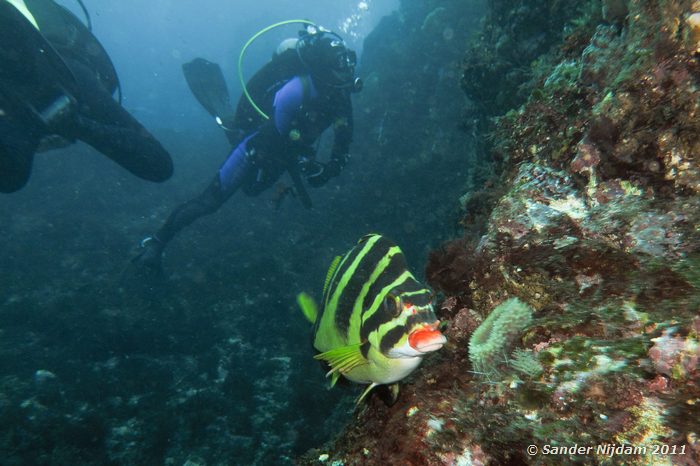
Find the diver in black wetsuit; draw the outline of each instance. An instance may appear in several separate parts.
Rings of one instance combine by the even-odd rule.
[[[310,200],[304,188],[302,176],[311,187],[323,186],[331,177],[338,176],[348,160],[353,128],[353,118],[350,94],[360,89],[360,82],[355,76],[356,57],[337,34],[320,28],[310,27],[301,33],[293,48],[282,51],[250,80],[247,86],[269,113],[269,120],[261,120],[244,99],[240,101],[235,115],[225,109],[228,96],[220,96],[217,104],[215,96],[207,97],[207,89],[221,88],[225,85],[212,86],[212,79],[199,80],[207,86],[192,87],[193,92],[227,132],[230,141],[237,144],[207,188],[198,196],[176,208],[156,233],[142,241],[143,251],[133,260],[137,265],[152,270],[160,270],[161,255],[167,243],[182,229],[200,217],[214,212],[239,189],[248,195],[255,196],[272,186],[285,172],[289,172],[295,185],[296,193],[306,206],[310,208]],[[316,162],[314,143],[329,126],[334,128],[334,140],[329,163]],[[210,72],[213,64],[200,62],[204,71]],[[188,78],[191,88],[193,82]]]
[[[28,182],[35,152],[45,149],[68,145],[79,138],[142,179],[159,182],[166,180],[172,175],[173,168],[170,156],[156,139],[112,97],[118,87],[118,79],[112,64],[102,46],[87,28],[69,11],[52,0],[0,0],[0,192],[9,193],[20,189]]]

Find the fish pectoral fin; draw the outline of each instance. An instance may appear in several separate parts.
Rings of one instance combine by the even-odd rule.
[[[331,373],[326,376],[330,375],[331,377],[330,389],[331,388],[333,388],[339,379],[340,377],[340,373],[338,372],[333,372]]]
[[[304,315],[312,324],[315,323],[318,315],[318,309],[315,301],[308,293],[302,292],[297,295],[297,302],[302,311]]]
[[[372,389],[376,387],[381,384],[374,383],[371,383],[363,392],[360,396],[355,403],[355,406],[358,406],[367,396]]]
[[[331,369],[326,376],[332,376],[332,385],[334,385],[339,376],[347,373],[356,367],[369,363],[362,354],[361,349],[362,343],[344,346],[332,349],[314,356],[315,359],[324,361],[330,365]]]
[[[394,383],[387,386],[388,390],[388,397],[383,393],[381,397],[387,406],[393,406],[398,399],[399,391],[399,383]],[[370,391],[381,384],[376,383],[372,383],[366,388],[358,399],[355,404],[357,406],[366,398]]]
[[[390,396],[390,403],[387,405],[391,406],[396,403],[397,400],[399,395],[400,388],[399,383],[394,383],[390,385],[389,384]]]

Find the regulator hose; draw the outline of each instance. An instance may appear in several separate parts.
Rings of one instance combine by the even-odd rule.
[[[290,24],[303,24],[315,26],[317,25],[313,22],[308,20],[287,20],[275,23],[262,29],[253,35],[243,46],[239,55],[238,64],[238,75],[242,88],[247,100],[260,116],[267,120],[270,117],[264,113],[254,101],[250,95],[247,89],[242,70],[242,61],[246,50],[258,37],[271,30],[278,27]]]

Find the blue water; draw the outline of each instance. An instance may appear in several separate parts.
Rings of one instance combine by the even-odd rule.
[[[0,197],[0,392],[0,452],[1,464],[290,464],[293,457],[332,438],[351,415],[356,387],[340,387],[328,392],[321,367],[311,358],[310,329],[295,305],[295,295],[303,289],[319,296],[328,264],[368,232],[382,232],[401,245],[414,272],[421,277],[428,252],[458,232],[458,198],[468,187],[470,137],[457,129],[463,97],[457,83],[461,47],[443,28],[435,37],[441,54],[405,56],[398,78],[383,60],[393,41],[404,42],[387,29],[364,43],[386,14],[399,25],[398,0],[324,2],[189,0],[86,0],[93,22],[93,31],[111,56],[122,83],[123,105],[157,137],[173,156],[175,175],[163,185],[141,181],[83,143],[37,155],[30,183],[19,192]],[[235,77],[239,49],[252,34],[273,22],[306,17],[337,31],[360,53],[360,74],[367,82],[365,93],[355,98],[356,129],[351,162],[340,178],[311,193],[315,207],[309,211],[293,198],[274,209],[274,189],[256,198],[235,195],[214,215],[198,221],[172,241],[164,258],[165,280],[156,284],[134,281],[128,270],[140,239],[157,229],[173,207],[199,193],[209,182],[230,149],[224,135],[189,93],[180,66],[198,55],[221,64],[234,100],[241,92]],[[248,77],[271,56],[281,39],[297,34],[295,26],[274,31],[254,43],[245,58],[244,72]],[[61,2],[83,19],[79,5],[67,0]],[[461,40],[470,32],[453,25]]]
[[[149,128],[192,129],[193,125],[205,124],[206,115],[192,97],[182,76],[181,64],[196,57],[203,57],[220,64],[229,81],[231,95],[238,96],[241,91],[237,78],[237,65],[240,49],[251,36],[268,25],[290,19],[309,19],[332,30],[341,32],[351,48],[361,51],[362,41],[382,17],[398,8],[398,0],[373,0],[362,2],[354,0],[334,1],[328,4],[312,0],[296,1],[266,0],[253,2],[214,0],[193,1],[158,0],[145,3],[139,0],[112,1],[106,0],[86,1],[92,18],[94,32],[108,51],[120,76],[124,92],[124,105]],[[243,73],[248,77],[269,59],[272,52],[283,38],[296,36],[297,26],[275,29],[257,40],[245,57]],[[82,11],[74,0],[59,1],[82,19]],[[366,9],[357,5],[368,4]]]

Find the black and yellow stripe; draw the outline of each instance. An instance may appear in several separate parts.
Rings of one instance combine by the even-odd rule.
[[[364,237],[345,255],[334,259],[326,275],[323,291],[323,304],[320,311],[308,294],[300,293],[297,300],[304,314],[314,325],[314,346],[319,353],[314,358],[326,362],[330,368],[328,375],[333,386],[341,375],[354,382],[369,384],[358,401],[364,398],[376,385],[393,384],[405,377],[418,367],[424,355],[440,348],[446,339],[436,329],[439,323],[432,308],[432,293],[418,282],[408,269],[405,258],[399,247],[382,235],[372,234]]]
[[[362,355],[367,358],[368,342],[373,332],[379,332],[380,347],[387,350],[400,341],[413,324],[423,321],[429,322],[435,316],[425,316],[421,314],[397,321],[396,317],[401,310],[402,303],[410,303],[420,308],[430,306],[433,294],[414,278],[408,269],[405,257],[398,246],[383,236],[372,234],[364,237],[340,261],[328,280],[323,300],[323,310],[317,322],[315,345],[319,351],[325,351],[337,345],[361,344]]]

